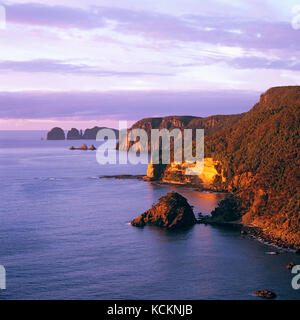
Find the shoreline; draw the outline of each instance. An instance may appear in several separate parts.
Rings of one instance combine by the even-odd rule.
[[[296,253],[297,247],[285,244],[281,239],[273,238],[270,236],[265,234],[262,229],[256,226],[252,225],[245,225],[240,222],[235,221],[225,222],[219,222],[209,221],[210,215],[206,215],[204,219],[199,219],[196,217],[198,225],[199,224],[226,226],[230,226],[234,228],[239,228],[241,232],[245,232],[245,236],[249,236],[254,239],[269,246],[275,247],[279,249],[290,250]],[[111,179],[130,180],[134,180],[134,179],[142,181],[149,182],[156,185],[173,185],[178,187],[182,187],[192,189],[197,192],[203,192],[223,194],[232,195],[232,193],[224,191],[220,192],[199,186],[199,185],[179,183],[167,182],[156,180],[152,180],[148,178],[144,175],[127,175],[123,175],[99,176],[99,179]]]

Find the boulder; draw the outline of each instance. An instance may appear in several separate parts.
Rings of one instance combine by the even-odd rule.
[[[47,140],[65,140],[65,134],[63,130],[64,129],[62,129],[58,127],[54,127],[56,128],[52,128],[48,133],[47,136]]]
[[[259,291],[255,291],[254,294],[256,296],[257,296],[268,299],[273,299],[277,297],[278,296],[274,293],[268,290],[257,290]]]
[[[146,225],[153,225],[164,228],[173,229],[187,228],[197,223],[197,221],[194,215],[192,207],[187,202],[186,198],[175,192],[171,192],[160,198],[157,204],[153,205],[151,209],[147,210],[138,217],[130,222],[133,226],[142,227]]]

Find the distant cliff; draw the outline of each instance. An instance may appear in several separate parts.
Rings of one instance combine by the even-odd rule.
[[[197,176],[186,176],[184,171],[186,164],[178,165],[155,165],[149,164],[147,174],[149,179],[163,182],[187,184],[194,184],[214,190],[222,190],[232,192],[237,203],[236,207],[230,204],[230,211],[234,207],[237,212],[233,216],[240,217],[240,222],[246,226],[255,226],[259,229],[263,237],[279,245],[293,247],[300,247],[300,172],[299,163],[300,137],[300,86],[272,88],[262,95],[259,102],[248,112],[228,121],[221,126],[209,127],[205,139],[205,165],[203,173]],[[217,217],[218,222],[222,221],[222,211],[224,214],[224,222],[229,222],[225,217],[227,210],[223,210],[227,204],[223,202],[218,210],[214,212],[212,218]]]
[[[177,128],[182,130],[187,129],[205,129],[205,135],[210,135],[219,130],[223,128],[227,128],[242,118],[244,114],[236,114],[234,115],[218,115],[207,117],[179,116],[172,116],[156,118],[147,118],[140,120],[133,125],[129,130],[138,129],[142,129],[146,131],[149,137],[148,150],[151,151],[151,143],[150,139],[151,133],[151,129],[166,129],[171,130]],[[126,150],[126,141],[123,141],[123,144],[121,141],[119,148],[121,150]],[[127,150],[133,143],[127,143]]]
[[[99,130],[104,129],[110,129],[114,131],[116,135],[117,140],[118,139],[119,133],[119,131],[115,129],[104,127],[99,127],[95,126],[94,128],[88,129],[85,130],[84,133],[80,130],[73,128],[67,132],[66,140],[96,140],[96,137]],[[47,139],[50,140],[64,140],[65,136],[64,131],[60,128],[53,128],[47,135]]]

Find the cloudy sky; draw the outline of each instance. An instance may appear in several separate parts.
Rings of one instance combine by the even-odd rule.
[[[31,2],[21,0],[1,2],[0,13],[0,129],[47,129],[57,124],[67,129],[73,126],[84,128],[95,124],[117,126],[117,120],[134,121],[144,117],[167,115],[190,115],[205,116],[213,114],[226,114],[246,111],[258,100],[261,93],[274,85],[300,85],[300,27],[300,0],[99,0],[47,0]],[[3,28],[4,12],[6,12],[6,28]]]

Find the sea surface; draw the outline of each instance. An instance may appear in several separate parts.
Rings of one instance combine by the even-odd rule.
[[[41,140],[46,132],[32,131],[0,131],[0,185],[1,189],[0,214],[0,264],[6,268],[6,290],[0,290],[0,299],[260,299],[253,296],[255,290],[268,289],[277,293],[279,299],[300,299],[300,290],[294,290],[291,285],[292,273],[284,267],[292,260],[300,265],[300,258],[291,252],[281,251],[279,255],[268,254],[273,248],[256,240],[241,236],[239,231],[231,228],[196,225],[189,230],[173,232],[153,227],[137,228],[129,225],[129,221],[136,217],[169,191],[176,190],[186,197],[196,212],[209,213],[226,194],[200,192],[184,187],[152,184],[148,182],[133,180],[99,179],[100,175],[135,174],[146,174],[146,165],[98,165],[95,151],[69,151],[70,145],[78,146],[85,141],[53,141]]]

